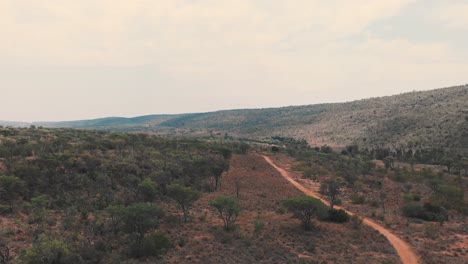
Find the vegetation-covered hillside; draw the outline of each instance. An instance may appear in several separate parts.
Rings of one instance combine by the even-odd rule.
[[[299,139],[305,139],[310,143],[335,145],[342,146],[354,144],[367,147],[381,147],[418,146],[422,148],[445,148],[455,151],[468,152],[468,85],[421,92],[413,92],[399,95],[368,99],[345,103],[314,105],[252,110],[240,110],[224,111],[186,116],[168,120],[162,123],[162,126],[219,130],[228,132],[247,137],[255,137],[270,136],[274,134],[293,137]]]
[[[391,96],[342,103],[296,106],[262,109],[230,110],[206,113],[171,115],[154,115],[131,118],[106,118],[91,120],[49,123],[36,123],[35,125],[53,127],[71,127],[128,131],[143,131],[170,134],[182,131],[186,134],[204,133],[206,134],[215,132],[222,135],[226,133],[237,137],[262,138],[276,135],[287,136],[299,139],[304,139],[315,145],[345,146],[354,144],[362,147],[381,148],[418,148],[422,149],[435,148],[457,153],[468,154],[468,85],[419,92],[414,92]],[[11,122],[4,125],[15,125]],[[22,123],[17,125],[29,125]]]

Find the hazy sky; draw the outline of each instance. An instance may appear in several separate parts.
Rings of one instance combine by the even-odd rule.
[[[393,94],[415,90],[423,90],[468,83],[468,0],[231,0],[0,0],[0,120],[32,121],[45,120],[69,120],[111,116],[134,116],[146,114],[196,112],[238,108],[254,108],[344,101]]]

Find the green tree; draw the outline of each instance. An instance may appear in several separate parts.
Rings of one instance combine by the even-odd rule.
[[[70,249],[64,242],[57,239],[50,238],[46,235],[42,234],[34,244],[32,248],[24,252],[20,257],[21,263],[32,264],[62,264],[71,263],[66,259],[71,253]]]
[[[121,209],[118,213],[123,224],[123,232],[130,234],[134,238],[137,243],[141,241],[149,230],[157,228],[159,224],[159,220],[162,215],[162,210],[154,206],[150,206],[144,203],[136,203]]]
[[[447,167],[447,172],[450,173],[451,173],[451,169],[453,166],[455,162],[451,157],[447,157],[447,156],[443,158],[441,163]]]
[[[169,184],[167,191],[167,195],[176,201],[181,209],[183,213],[184,217],[184,222],[187,222],[187,216],[188,218],[190,208],[193,204],[196,201],[201,197],[201,193],[197,191],[192,189],[191,187],[187,187],[177,184],[171,184],[170,186]]]
[[[220,178],[221,178],[222,174],[224,171],[226,167],[226,164],[223,162],[216,162],[211,168],[211,172],[215,180],[215,188],[213,189],[217,190]]]
[[[32,218],[37,222],[41,222],[46,214],[46,208],[48,203],[48,199],[47,195],[41,195],[34,197],[31,199],[32,211]]]
[[[25,186],[24,181],[23,181],[19,178],[15,176],[10,176],[2,175],[4,176],[0,176],[0,198],[8,203],[10,208],[10,212],[13,212],[13,207],[15,202],[20,196],[24,194],[25,190]]]
[[[157,228],[159,225],[159,220],[162,215],[162,210],[154,206],[150,206],[144,203],[134,203],[122,209],[120,213],[120,219],[123,225],[123,231],[128,234],[134,237],[134,238],[137,243],[141,241],[145,235],[149,230]]]
[[[149,178],[146,178],[138,184],[138,192],[139,194],[142,198],[144,202],[148,202],[152,203],[158,193],[158,187],[156,182]]]
[[[210,205],[216,208],[218,213],[218,216],[222,219],[224,224],[224,228],[228,231],[232,230],[234,227],[235,222],[241,210],[241,209],[237,201],[233,198],[222,196],[215,199],[210,202]]]
[[[383,159],[383,160],[385,167],[387,170],[391,168],[393,168],[394,158],[392,156],[388,156]]]
[[[308,196],[300,196],[294,197],[288,199],[283,202],[284,206],[291,212],[293,213],[293,217],[298,219],[302,221],[305,230],[310,230],[312,226],[312,222],[311,221],[313,217],[318,217],[324,211],[326,211],[326,207],[319,199]]]
[[[111,221],[112,230],[114,234],[118,234],[117,233],[119,229],[119,225],[120,221],[119,220],[124,208],[126,208],[121,205],[111,205],[106,208],[106,211],[109,213]]]

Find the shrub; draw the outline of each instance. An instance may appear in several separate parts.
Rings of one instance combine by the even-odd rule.
[[[51,238],[44,234],[41,234],[38,239],[31,249],[26,250],[20,257],[22,263],[55,263],[59,264],[64,263],[68,263],[67,258],[71,253],[69,246],[63,241]],[[43,260],[47,260],[47,262],[38,262],[38,260]]]
[[[333,222],[339,223],[343,223],[349,221],[349,216],[344,210],[340,209],[339,210],[335,209],[330,209],[328,212],[328,216],[327,220]]]
[[[373,200],[370,202],[370,206],[375,207],[379,207],[379,202],[377,200]]]
[[[420,203],[418,202],[413,201],[406,203],[402,208],[402,212],[404,216],[409,217],[418,218],[422,218],[424,215],[424,211]]]
[[[130,255],[135,258],[138,258],[152,256],[159,256],[165,253],[169,249],[173,246],[171,241],[169,237],[163,234],[154,234],[144,238],[140,243],[136,243],[131,246],[130,251]]]
[[[254,223],[254,231],[255,235],[258,235],[264,228],[265,224],[262,220],[258,219],[256,219]]]
[[[419,202],[409,202],[403,206],[402,211],[403,215],[407,217],[418,218],[427,221],[437,221],[442,222],[447,220],[448,216],[446,210],[442,207],[436,204],[432,203],[426,203],[422,206]]]
[[[351,202],[354,204],[361,204],[365,203],[365,196],[360,195],[356,194],[352,194],[350,197]]]
[[[415,201],[420,201],[421,199],[421,197],[419,195],[415,194],[405,194],[403,197],[403,198],[406,202]]]
[[[355,214],[351,216],[350,221],[351,219],[351,223],[353,227],[353,228],[357,229],[358,228],[361,226],[363,221],[362,218]]]
[[[436,238],[439,232],[440,228],[436,223],[425,223],[424,226],[424,236],[430,238]]]

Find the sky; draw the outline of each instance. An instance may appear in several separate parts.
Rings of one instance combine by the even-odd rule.
[[[86,119],[111,116],[136,116],[150,114],[201,112],[225,109],[273,107],[345,101],[460,85],[468,83],[468,0],[231,0],[0,0],[0,120],[15,121],[53,121]]]

